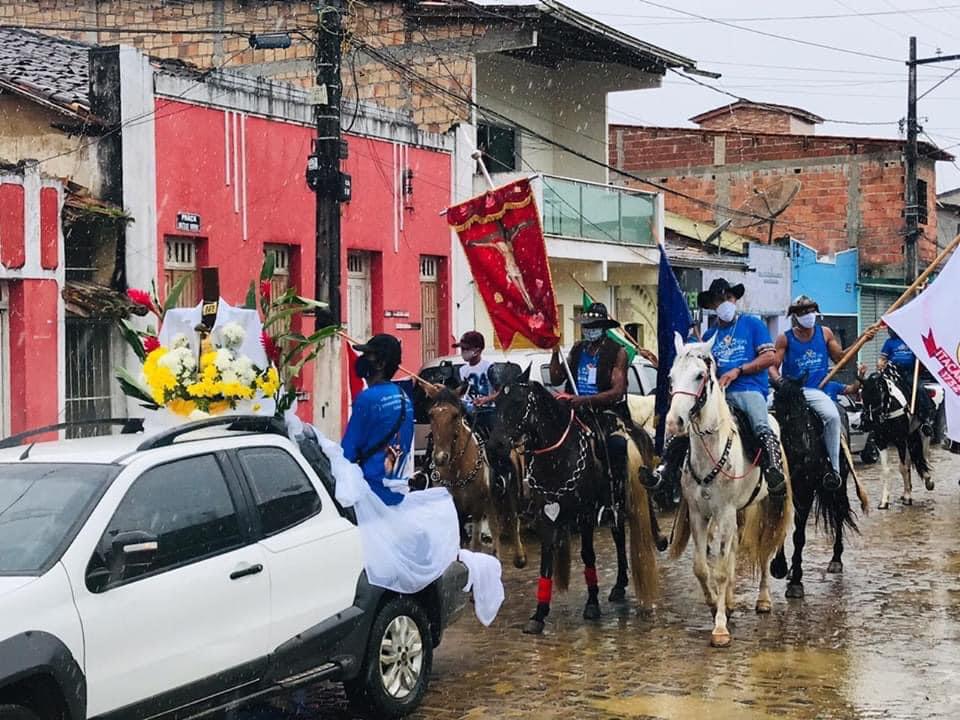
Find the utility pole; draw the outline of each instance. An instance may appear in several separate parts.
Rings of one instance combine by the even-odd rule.
[[[342,18],[343,0],[326,0],[325,4],[318,6],[318,22],[316,36],[316,86],[314,92],[314,107],[316,130],[313,155],[309,159],[307,175],[308,183],[316,195],[315,298],[329,304],[325,311],[317,311],[316,328],[341,324],[341,258],[340,203],[348,198],[349,179],[340,172],[341,148],[341,53],[343,34]]]
[[[908,80],[908,99],[906,125],[907,139],[905,158],[905,192],[906,206],[905,211],[906,231],[904,252],[905,260],[905,280],[908,285],[916,279],[918,272],[918,249],[920,208],[917,190],[918,136],[920,129],[917,118],[917,101],[944,81],[944,79],[917,97],[917,67],[922,65],[960,60],[960,54],[942,55],[925,58],[916,58],[916,37],[910,36],[909,41]]]
[[[917,123],[917,76],[916,37],[910,36],[909,41],[907,124],[906,130],[907,134],[905,178],[906,190],[906,205],[905,210],[906,230],[904,254],[905,260],[905,282],[910,285],[916,277],[918,270],[918,259],[917,244],[919,233],[919,211],[917,197],[918,128]]]

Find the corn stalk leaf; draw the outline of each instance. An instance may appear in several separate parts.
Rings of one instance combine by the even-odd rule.
[[[151,409],[159,409],[159,405],[157,405],[149,391],[145,388],[124,368],[117,368],[115,375],[124,393],[128,396],[144,402],[144,407]]]
[[[246,297],[244,307],[246,309],[256,309],[257,305],[257,290],[255,281],[251,281]]]
[[[146,358],[146,352],[144,348],[141,333],[126,320],[120,320],[119,323],[121,334],[130,347],[142,363]]]
[[[168,311],[176,306],[188,281],[192,279],[191,275],[186,274],[178,280],[169,291],[162,307],[163,316]]]

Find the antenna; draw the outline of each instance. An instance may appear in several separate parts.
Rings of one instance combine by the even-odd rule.
[[[801,188],[801,182],[794,178],[782,178],[764,186],[754,186],[751,190],[751,196],[737,209],[742,212],[731,219],[731,227],[739,229],[751,228],[764,224],[768,224],[768,243],[772,243],[774,226],[777,218],[784,212],[796,196]]]

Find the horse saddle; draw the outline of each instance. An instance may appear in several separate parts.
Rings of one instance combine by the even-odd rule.
[[[762,450],[762,443],[754,431],[748,415],[738,407],[730,405],[729,407],[735,419],[740,435],[744,450],[748,457],[753,458]]]

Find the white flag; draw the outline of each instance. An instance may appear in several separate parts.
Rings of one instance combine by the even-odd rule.
[[[935,281],[915,299],[892,313],[883,317],[884,322],[897,333],[944,388],[944,401],[946,405],[947,435],[953,440],[960,442],[960,323],[957,319],[957,301],[960,284],[960,253],[954,252],[946,266]]]

